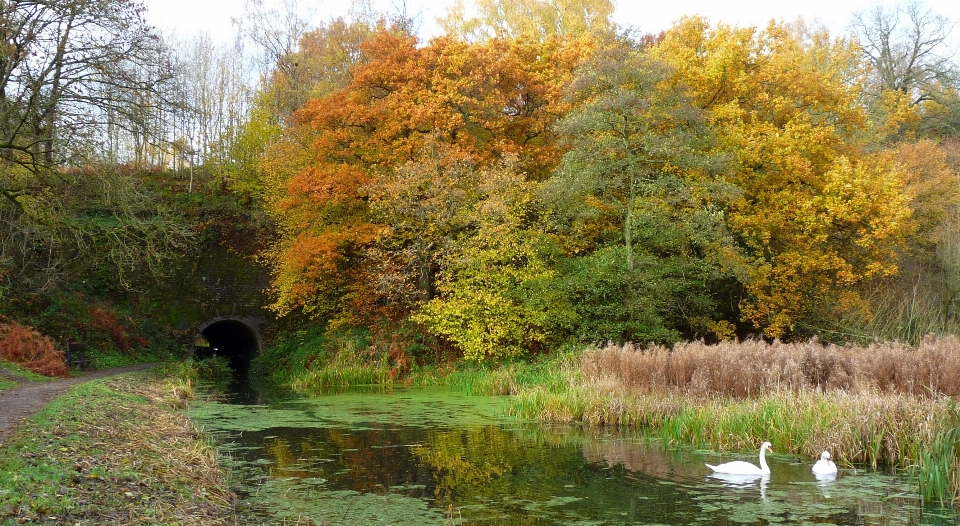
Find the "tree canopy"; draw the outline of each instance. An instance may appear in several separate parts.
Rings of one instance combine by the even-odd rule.
[[[869,47],[797,23],[741,28],[686,17],[658,38],[600,37],[583,28],[522,29],[521,17],[501,6],[483,4],[489,11],[472,27],[461,16],[456,34],[421,44],[406,32],[380,29],[360,46],[365,61],[352,67],[350,84],[305,102],[265,158],[271,209],[284,230],[272,253],[277,310],[282,313],[299,311],[329,323],[370,324],[376,320],[413,321],[473,359],[520,355],[570,340],[671,342],[684,337],[726,338],[752,332],[776,339],[815,334],[825,319],[862,317],[871,310],[869,290],[899,274],[921,239],[932,240],[944,217],[927,188],[957,179],[946,164],[915,166],[916,150],[892,144],[920,113],[896,102],[901,86],[876,83],[883,74]],[[883,103],[864,95],[879,87]],[[528,8],[561,9],[559,3]],[[584,12],[605,12],[599,4]]]

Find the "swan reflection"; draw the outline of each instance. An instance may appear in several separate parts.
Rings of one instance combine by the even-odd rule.
[[[832,483],[836,481],[837,477],[837,473],[821,474],[815,474],[817,484],[820,488],[822,493],[825,498],[830,498],[831,496],[829,490]]]
[[[767,487],[770,481],[770,475],[754,475],[736,474],[718,473],[714,472],[707,477],[718,480],[728,487],[745,489],[759,487],[761,499],[766,499],[767,495]]]

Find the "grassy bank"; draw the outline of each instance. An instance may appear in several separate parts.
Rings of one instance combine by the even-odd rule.
[[[561,370],[575,365],[578,354],[556,353],[536,362],[519,361],[510,363],[477,363],[445,361],[420,366],[405,353],[393,355],[374,343],[369,334],[359,331],[348,331],[330,334],[316,328],[294,333],[265,350],[252,364],[255,376],[265,379],[274,386],[308,396],[345,386],[402,384],[422,386],[449,385],[461,391],[474,394],[512,394],[525,386],[564,383],[568,380]]]
[[[588,386],[579,386],[558,393],[536,388],[516,394],[510,410],[520,417],[552,422],[579,422],[597,425],[631,426],[648,429],[651,435],[668,441],[721,450],[751,451],[758,448],[761,441],[770,440],[777,452],[794,454],[813,460],[826,448],[840,464],[890,465],[904,467],[914,465],[946,421],[948,402],[942,399],[924,400],[902,395],[875,396],[840,393],[797,392],[779,391],[749,399],[711,398],[693,398],[680,395],[636,395],[628,392],[598,391]]]
[[[328,361],[314,364],[308,369],[284,375],[285,379],[283,386],[303,395],[315,395],[336,387],[370,385],[404,385],[427,386],[446,385],[464,393],[480,395],[508,395],[517,393],[526,388],[536,386],[559,389],[569,382],[565,372],[576,365],[576,355],[562,354],[532,363],[518,362],[491,364],[460,363],[413,369],[402,374],[386,360],[361,356],[348,352],[341,352]]]
[[[73,387],[20,427],[10,444],[0,452],[0,523],[79,524],[233,524],[232,509],[233,497],[218,467],[214,450],[191,424],[181,410],[193,392],[189,376],[182,370],[178,380],[156,373],[136,373],[87,382]]]

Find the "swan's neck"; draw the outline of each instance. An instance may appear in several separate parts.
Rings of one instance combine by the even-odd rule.
[[[771,473],[765,459],[765,448],[761,448],[759,455],[759,460],[760,468],[762,473],[766,474]]]

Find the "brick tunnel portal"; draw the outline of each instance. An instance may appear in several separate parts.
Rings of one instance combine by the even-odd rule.
[[[200,359],[212,356],[223,356],[228,359],[231,367],[237,372],[246,372],[249,368],[251,360],[259,354],[262,344],[256,321],[230,317],[232,318],[217,318],[201,325],[198,336],[194,340],[193,354],[196,358]]]

